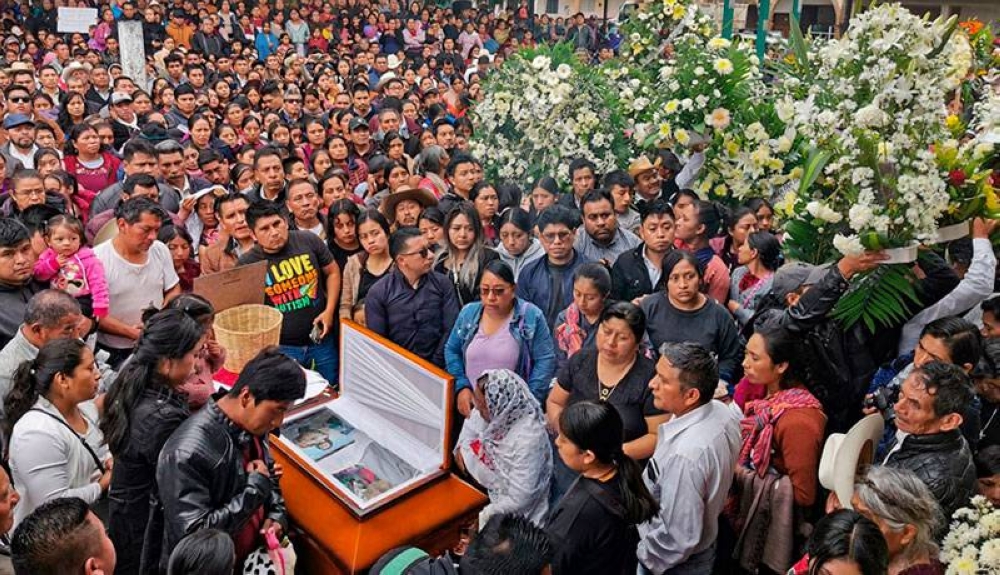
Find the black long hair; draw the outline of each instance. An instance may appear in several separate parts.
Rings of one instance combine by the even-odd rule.
[[[3,429],[5,437],[9,443],[14,425],[33,406],[40,396],[47,396],[57,374],[71,375],[76,368],[81,364],[86,346],[81,340],[73,338],[59,338],[48,342],[42,346],[35,359],[22,362],[16,369],[12,377],[11,388],[4,400],[4,412],[6,416]]]
[[[168,387],[172,384],[159,373],[158,368],[162,360],[182,358],[193,350],[206,329],[185,312],[179,309],[168,309],[155,313],[145,324],[131,359],[117,377],[106,397],[106,410],[100,426],[112,453],[119,454],[125,449],[128,441],[132,414],[144,390],[148,387],[159,386]]]
[[[559,423],[562,435],[580,449],[591,451],[601,463],[614,465],[618,471],[616,477],[622,497],[626,520],[633,525],[647,521],[659,511],[658,503],[648,490],[641,477],[642,471],[638,463],[623,453],[624,426],[621,417],[614,407],[606,403],[584,400],[573,404],[565,409],[560,416]]]
[[[819,574],[826,564],[839,559],[845,559],[856,563],[862,575],[883,575],[888,572],[889,554],[886,541],[876,524],[853,510],[840,509],[822,518],[817,524],[807,546],[807,552],[810,558],[809,575]]]
[[[171,554],[168,563],[168,575],[228,575],[232,573],[236,557],[234,543],[228,534],[217,529],[204,529],[195,532],[182,539]]]

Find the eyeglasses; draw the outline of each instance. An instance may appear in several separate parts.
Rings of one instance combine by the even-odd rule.
[[[486,297],[492,294],[493,296],[498,297],[503,296],[507,292],[509,288],[505,287],[495,287],[491,288],[487,286],[480,286],[480,293],[482,297]]]
[[[28,190],[14,191],[14,195],[21,197],[39,197],[44,198],[46,193],[44,189],[34,189],[32,190]]]
[[[561,241],[565,241],[573,235],[572,232],[566,231],[561,231],[557,232],[549,232],[541,234],[541,237],[548,242]]]
[[[13,96],[9,98],[9,101],[13,103],[28,103],[31,101],[30,97],[14,96]]]
[[[412,252],[399,254],[399,256],[419,255],[422,258],[426,258],[433,253],[432,249],[429,247],[424,247],[419,250]]]

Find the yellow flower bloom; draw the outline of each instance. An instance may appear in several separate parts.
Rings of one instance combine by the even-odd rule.
[[[738,144],[735,141],[729,140],[725,142],[725,149],[729,155],[734,156],[738,154],[740,149]]]
[[[1000,199],[997,195],[993,186],[986,182],[983,187],[985,198],[985,204],[987,211],[994,212],[1000,211]]]
[[[713,49],[724,49],[729,47],[731,43],[730,41],[724,38],[719,37],[715,37],[708,42],[708,46]]]
[[[948,128],[952,130],[956,128],[960,125],[960,120],[957,115],[953,114],[946,117],[945,123]]]
[[[673,18],[679,20],[683,18],[686,14],[686,10],[685,6],[678,4],[673,9]]]
[[[672,126],[668,123],[665,122],[660,124],[659,129],[659,133],[661,137],[668,138],[672,135]]]
[[[674,99],[668,101],[664,106],[664,111],[668,114],[672,114],[678,110],[680,104],[678,100]]]
[[[716,72],[722,75],[727,75],[732,73],[734,69],[732,62],[728,59],[723,58],[715,61],[713,65]]]
[[[687,130],[680,128],[674,132],[674,138],[677,143],[683,146],[687,146],[690,141],[690,136]]]
[[[726,195],[728,189],[725,184],[719,184],[714,188],[713,193],[718,197],[722,197]]]
[[[779,203],[776,207],[778,210],[788,216],[792,215],[794,210],[797,198],[797,194],[794,192],[788,192],[785,196],[782,202]]]

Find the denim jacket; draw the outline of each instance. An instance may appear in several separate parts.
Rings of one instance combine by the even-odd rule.
[[[512,336],[519,345],[520,353],[517,364],[517,372],[527,383],[533,395],[544,405],[556,370],[556,364],[553,340],[544,315],[540,309],[530,302],[516,298],[513,315],[509,324]],[[471,383],[466,375],[465,354],[469,345],[478,331],[483,309],[482,302],[473,302],[463,307],[456,321],[445,346],[445,357],[447,370],[455,379],[456,392],[466,388],[471,388]]]

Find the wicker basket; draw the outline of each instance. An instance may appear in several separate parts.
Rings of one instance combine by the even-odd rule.
[[[233,307],[216,314],[214,328],[217,341],[226,349],[225,369],[236,374],[264,348],[279,344],[283,316],[278,310],[264,305],[256,304],[247,304]]]

